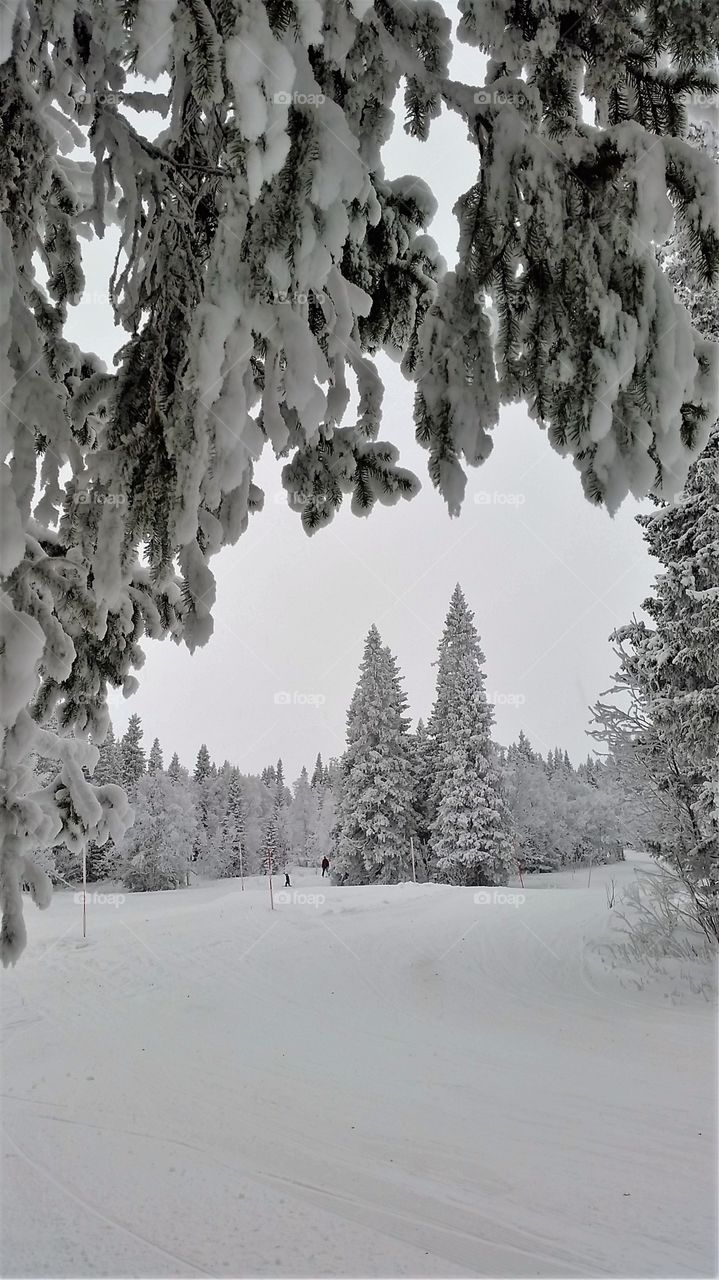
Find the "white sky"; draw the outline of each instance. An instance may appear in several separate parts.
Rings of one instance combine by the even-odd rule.
[[[559,744],[578,760],[590,750],[588,705],[609,685],[614,665],[608,634],[638,611],[656,570],[633,518],[641,507],[629,500],[614,519],[584,500],[577,471],[550,449],[545,435],[520,405],[503,411],[490,461],[470,472],[463,514],[452,521],[426,475],[426,453],[415,444],[412,421],[413,388],[387,359],[380,362],[386,379],[383,437],[400,446],[401,460],[422,479],[423,491],[412,501],[359,520],[346,509],[310,540],[281,495],[279,477],[284,461],[265,455],[255,477],[266,493],[265,510],[251,519],[247,533],[212,562],[218,581],[214,639],[194,655],[170,642],[143,642],[147,657],[138,692],[129,701],[114,695],[110,704],[116,731],[122,732],[132,710],[143,716],[146,746],[158,735],[168,761],[173,750],[189,765],[203,740],[218,763],[226,758],[253,773],[281,755],[291,779],[321,751],[325,759],[343,751],[345,721],[366,634],[373,621],[399,660],[413,716],[427,716],[433,700],[436,648],[454,583],[460,581],[473,611],[487,659],[487,690],[496,702],[496,737],[506,744],[523,730],[542,753]],[[451,265],[458,235],[451,206],[475,179],[476,158],[457,119],[443,114],[425,144],[408,139],[401,129],[403,107],[398,103],[396,136],[384,151],[387,177],[418,173],[430,184],[441,204],[430,230]],[[114,328],[105,299],[110,246],[93,242],[86,251],[87,296],[72,313],[68,334],[109,361],[125,336]],[[483,83],[482,60],[476,52],[458,47],[452,73],[465,82]]]

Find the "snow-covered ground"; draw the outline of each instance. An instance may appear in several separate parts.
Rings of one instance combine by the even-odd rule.
[[[270,909],[265,884],[226,881],[181,892],[128,895],[120,905],[91,904],[86,942],[72,894],[59,894],[45,914],[28,905],[30,944],[18,967],[3,980],[4,1070],[3,1276],[589,1276],[684,1276],[716,1273],[716,1102],[714,1001],[679,975],[630,978],[601,945],[612,923],[605,886],[613,877],[620,891],[636,874],[636,861],[592,871],[558,874],[477,903],[472,891],[430,885],[339,889],[306,874],[296,881],[300,896]]]

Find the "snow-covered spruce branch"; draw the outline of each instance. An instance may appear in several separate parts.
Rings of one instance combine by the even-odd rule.
[[[389,349],[416,383],[416,433],[429,452],[429,472],[453,512],[461,503],[466,467],[487,459],[501,400],[525,399],[555,448],[572,455],[589,497],[615,508],[627,492],[676,492],[704,442],[713,411],[712,352],[699,342],[652,253],[671,225],[671,196],[705,276],[717,269],[710,168],[681,139],[684,99],[705,80],[717,33],[686,14],[653,31],[654,11],[630,5],[631,20],[586,0],[568,24],[563,4],[506,8],[463,0],[460,36],[489,54],[487,83],[473,92],[450,81],[449,20],[434,0],[403,1],[181,0],[165,5],[37,0],[11,9],[0,67],[5,152],[0,195],[0,263],[9,286],[0,309],[0,379],[3,390],[3,686],[22,691],[5,712],[3,846],[6,903],[35,835],[24,807],[18,745],[33,749],[23,705],[42,718],[53,705],[76,740],[105,733],[107,682],[131,689],[143,631],[152,625],[198,645],[211,633],[212,555],[239,536],[263,502],[252,469],[264,446],[287,458],[282,479],[290,494],[303,492],[302,523],[310,533],[329,521],[346,494],[360,514],[416,493],[417,480],[399,466],[396,447],[379,441],[382,386],[371,355]],[[423,138],[444,102],[464,117],[477,148],[479,177],[459,203],[460,261],[448,275],[426,231],[435,197],[418,178],[387,179],[381,159],[400,82],[406,84],[407,129]],[[80,301],[84,287],[79,237],[112,222],[120,228],[120,250],[110,292],[116,320],[129,333],[113,378],[63,335],[66,305]],[[26,533],[46,547],[56,533],[75,573],[16,572],[26,556]],[[15,959],[23,943],[14,906],[4,933],[4,959]],[[137,93],[134,73],[150,82],[168,76],[168,94]],[[486,299],[501,317],[498,343],[490,342]],[[580,93],[597,107],[596,127],[582,124]],[[359,418],[347,424],[351,380],[359,387]],[[142,590],[134,580],[138,561],[147,566],[152,586]],[[123,114],[130,108],[147,117],[147,136]],[[152,137],[158,106],[165,127]]]

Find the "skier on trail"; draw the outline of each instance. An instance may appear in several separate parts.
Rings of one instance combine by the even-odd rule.
[[[329,862],[328,857],[324,856],[321,863],[322,871],[322,879],[325,875],[329,870]]]
[[[290,874],[286,870],[285,875],[285,887],[291,887]]]

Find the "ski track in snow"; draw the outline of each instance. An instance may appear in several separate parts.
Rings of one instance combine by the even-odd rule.
[[[80,910],[66,893],[41,915],[28,906],[30,943],[22,962],[3,981],[3,1274],[10,1276],[354,1276],[488,1276],[715,1275],[715,1006],[675,982],[629,991],[598,949],[613,924],[603,887],[613,878],[620,890],[636,875],[636,860],[593,871],[591,887],[579,871],[532,879],[519,905],[474,903],[473,891],[424,886],[339,889],[299,872],[299,889],[325,894],[323,905],[281,904],[272,915],[263,882],[205,884],[186,892],[127,896],[121,907],[90,906],[88,940],[81,938]]]

